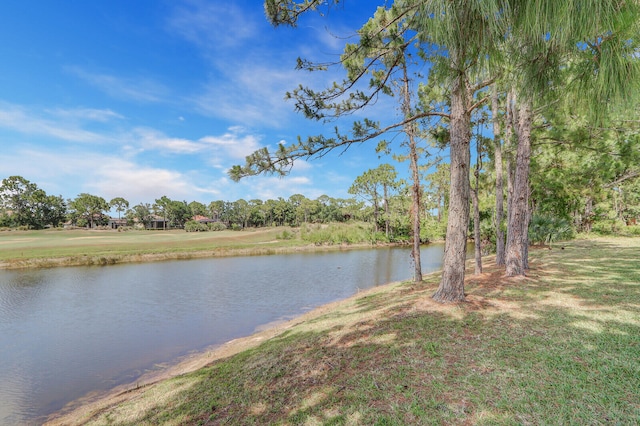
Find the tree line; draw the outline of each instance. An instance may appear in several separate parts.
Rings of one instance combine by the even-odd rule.
[[[108,225],[111,218],[109,211],[116,210],[119,225],[125,223],[130,226],[140,224],[148,227],[152,222],[161,220],[165,228],[184,228],[187,223],[199,218],[205,218],[223,224],[224,228],[241,229],[252,227],[283,226],[299,226],[306,223],[324,223],[354,221],[371,222],[375,232],[380,233],[379,239],[389,241],[405,241],[409,240],[408,221],[408,208],[410,204],[405,181],[397,177],[397,173],[391,164],[383,164],[377,168],[366,171],[356,179],[348,191],[354,197],[346,198],[336,198],[324,195],[312,200],[301,194],[295,194],[287,198],[226,201],[216,200],[207,204],[196,201],[181,201],[162,196],[153,203],[141,203],[134,205],[122,197],[116,197],[109,201],[97,195],[82,193],[75,198],[66,200],[61,196],[48,195],[34,183],[21,176],[11,176],[2,180],[0,187],[0,227],[10,228],[41,229],[48,227],[57,227],[67,223],[75,226],[93,228]],[[442,238],[442,232],[423,236],[423,241]],[[439,213],[444,206],[439,206]]]

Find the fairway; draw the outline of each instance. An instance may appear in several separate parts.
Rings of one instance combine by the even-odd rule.
[[[11,268],[35,266],[45,267],[50,266],[96,264],[110,264],[122,262],[212,256],[230,254],[259,254],[267,252],[273,248],[291,247],[293,241],[278,241],[278,234],[283,232],[284,227],[278,228],[263,228],[246,231],[193,232],[189,233],[182,230],[156,231],[133,231],[121,232],[109,230],[66,230],[14,231],[0,232],[0,268]]]

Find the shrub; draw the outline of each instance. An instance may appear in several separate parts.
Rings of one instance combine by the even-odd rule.
[[[224,223],[220,222],[213,222],[208,225],[210,230],[213,231],[222,231],[227,229],[227,227]]]
[[[556,241],[572,239],[574,235],[573,229],[566,219],[544,216],[534,215],[531,220],[528,233],[529,239],[532,244],[548,244]]]
[[[318,245],[352,244],[361,243],[373,243],[386,240],[384,233],[374,232],[373,226],[369,224],[351,223],[347,224],[343,223],[333,223],[331,224],[307,226],[302,227],[300,235],[303,240]]]
[[[420,236],[420,240],[425,243],[436,241],[441,241],[445,239],[447,223],[445,219],[440,222],[436,222],[438,221],[434,219],[429,219],[422,222],[421,227]]]
[[[281,234],[276,235],[276,238],[282,240],[289,240],[294,238],[295,237],[295,233],[285,229]]]
[[[201,223],[192,220],[185,223],[184,228],[186,232],[204,232],[209,231],[209,227],[205,224]]]

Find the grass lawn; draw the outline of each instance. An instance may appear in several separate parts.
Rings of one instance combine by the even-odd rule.
[[[110,264],[130,261],[147,260],[156,260],[230,254],[262,254],[274,250],[292,246],[295,241],[278,239],[285,228],[265,228],[246,231],[193,232],[189,234],[183,230],[157,231],[130,231],[124,232],[97,230],[54,230],[32,231],[12,231],[0,232],[0,267],[10,268],[15,267],[99,264]]]
[[[168,425],[199,424],[280,424],[397,425],[416,424],[543,425],[589,425],[608,424],[635,425],[640,423],[640,238],[577,240],[548,249],[531,250],[531,269],[527,278],[507,279],[489,261],[485,273],[477,278],[468,273],[467,288],[468,302],[456,305],[439,305],[429,298],[437,286],[438,274],[429,276],[424,284],[397,283],[373,289],[295,322],[283,332],[260,345],[212,363],[207,367],[121,395],[118,403],[105,402],[79,416],[66,418],[63,424]]]

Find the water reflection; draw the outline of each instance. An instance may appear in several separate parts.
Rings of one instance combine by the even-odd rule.
[[[61,408],[64,404],[94,390],[106,390],[120,383],[133,382],[143,372],[155,364],[169,361],[186,353],[252,333],[259,325],[294,316],[319,305],[350,296],[359,290],[411,277],[412,267],[408,249],[402,248],[195,260],[101,267],[65,268],[29,271],[0,271],[0,367],[0,424],[22,424]],[[423,270],[429,272],[440,268],[443,248],[438,245],[423,248]]]

